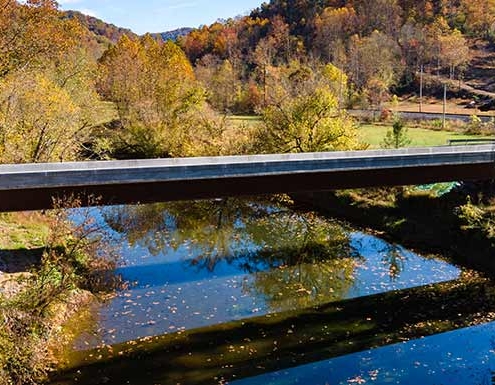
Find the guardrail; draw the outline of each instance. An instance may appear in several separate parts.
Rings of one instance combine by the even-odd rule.
[[[471,138],[469,139],[449,139],[447,142],[449,146],[454,145],[465,145],[474,144],[472,145],[481,144],[495,144],[495,138]]]
[[[53,206],[53,197],[76,195],[101,197],[104,204],[139,203],[174,200],[203,199],[231,196],[282,193],[294,193],[377,186],[420,184],[445,181],[495,179],[495,145],[479,145],[475,146],[450,146],[388,150],[379,150],[315,153],[169,159],[39,164],[0,165],[0,211],[16,211],[49,208]]]

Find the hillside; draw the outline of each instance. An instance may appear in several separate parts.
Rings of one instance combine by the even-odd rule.
[[[495,49],[484,41],[476,41],[471,47],[471,60],[466,70],[464,77],[464,81],[473,88],[493,93],[495,93]]]
[[[164,41],[170,40],[175,41],[179,38],[185,36],[190,33],[193,29],[194,28],[183,27],[185,28],[180,28],[170,31],[168,31],[156,34],[152,34],[153,37],[159,37]]]
[[[136,38],[139,36],[131,30],[126,28],[119,27],[113,24],[104,21],[98,18],[81,13],[81,12],[69,10],[63,13],[70,19],[74,18],[76,19],[91,32],[96,36],[100,43],[111,43],[115,44],[123,35]],[[193,30],[192,28],[185,27],[159,33],[152,33],[151,35],[155,38],[159,38],[165,41],[170,40],[175,41],[180,37],[185,36]]]
[[[137,37],[137,35],[130,30],[125,28],[118,27],[112,24],[103,21],[95,17],[89,16],[77,11],[67,11],[63,13],[65,13],[68,18],[73,18],[78,19],[81,24],[87,28],[97,36],[102,37],[115,44],[123,35],[133,36],[131,37]]]
[[[194,30],[178,41],[211,93],[210,102],[222,110],[246,112],[261,99],[268,100],[271,87],[266,84],[279,84],[281,75],[297,62],[309,74],[329,63],[344,72],[348,88],[341,96],[346,107],[373,108],[391,100],[393,95],[404,96],[417,92],[419,85],[419,70],[422,66],[433,83],[454,82],[459,85],[459,97],[478,99],[492,98],[491,92],[495,91],[495,6],[492,0],[460,0],[453,2],[399,0],[395,1],[373,0],[272,0],[264,3],[247,16],[216,23]],[[245,90],[235,92],[241,97],[237,100],[222,90],[229,90],[229,84],[242,84]],[[444,89],[433,84],[431,97],[437,96],[437,88]],[[219,92],[217,82],[223,82]]]

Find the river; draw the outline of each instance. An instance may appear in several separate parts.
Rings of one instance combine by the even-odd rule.
[[[269,201],[227,199],[221,200],[94,208],[88,211],[119,250],[122,260],[116,272],[129,286],[94,311],[94,324],[79,335],[68,357],[67,372],[58,383],[205,384],[331,384],[372,383],[473,384],[490,383],[495,364],[491,341],[495,338],[495,325],[469,326],[469,320],[485,316],[487,289],[465,280],[466,271],[441,259],[417,254],[367,233],[307,211],[290,210],[284,205]],[[80,221],[82,210],[71,213],[74,221]],[[78,373],[72,369],[83,363],[89,366]],[[481,297],[480,305],[466,296]],[[442,295],[453,298],[446,302]]]

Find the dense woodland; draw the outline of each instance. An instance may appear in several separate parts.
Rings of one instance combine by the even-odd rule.
[[[263,152],[313,151],[364,147],[356,139],[354,122],[344,113],[347,107],[377,107],[393,95],[408,89],[417,81],[419,69],[451,78],[461,78],[470,60],[470,42],[481,41],[492,43],[495,38],[495,0],[422,1],[370,0],[342,1],[273,0],[252,11],[250,15],[231,19],[195,29],[173,41],[150,35],[140,37],[130,32],[74,12],[61,13],[55,0],[29,0],[22,4],[14,0],[0,0],[0,162],[37,162],[70,160],[80,158],[181,156]],[[232,128],[223,117],[226,113],[260,114],[264,123],[261,128]],[[115,107],[118,116],[107,125],[101,110],[102,100]]]

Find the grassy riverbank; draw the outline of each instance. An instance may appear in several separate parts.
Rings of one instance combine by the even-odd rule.
[[[453,262],[491,274],[495,274],[495,215],[493,195],[489,192],[482,193],[478,186],[465,186],[438,197],[426,192],[420,192],[401,187],[349,190],[327,193],[304,194],[296,198],[299,202],[328,215],[346,220],[354,224],[380,232],[381,236],[410,248],[429,253],[437,253],[451,258]]]
[[[407,130],[407,136],[410,141],[407,147],[414,147],[437,146],[447,145],[449,140],[454,139],[466,139],[495,138],[485,133],[484,135],[469,133],[469,123],[459,122],[455,121],[451,122],[447,122],[447,130],[442,130],[440,126],[433,121],[406,121],[405,126]],[[381,148],[387,133],[392,128],[392,121],[386,122],[364,123],[359,123],[357,133],[360,141],[369,145],[371,149]],[[255,127],[261,123],[261,117],[257,116],[230,116],[228,121],[240,127]],[[480,130],[480,133],[484,131]]]
[[[428,128],[409,126],[406,125],[407,131],[407,137],[411,140],[407,147],[423,147],[447,145],[449,140],[456,139],[467,139],[494,138],[489,136],[474,135],[451,131],[433,130]],[[391,129],[391,125],[377,124],[362,124],[359,128],[358,133],[360,140],[369,145],[371,149],[380,148],[387,133]]]
[[[84,221],[78,226],[73,225],[66,216],[66,211],[62,208],[45,213],[20,213],[0,215],[0,312],[2,316],[0,323],[0,385],[23,384],[37,384],[42,382],[56,365],[56,360],[53,354],[53,346],[60,345],[66,338],[61,331],[61,326],[83,306],[94,300],[93,294],[104,290],[104,272],[113,269],[113,260],[105,250],[105,239],[93,236],[95,228],[91,223]]]

